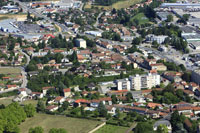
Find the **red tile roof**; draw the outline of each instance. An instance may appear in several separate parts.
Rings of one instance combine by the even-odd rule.
[[[8,88],[16,87],[16,85],[7,85],[7,89]]]
[[[47,90],[55,87],[49,86],[47,87],[42,87],[42,90]]]
[[[55,101],[59,101],[64,97],[61,96],[59,96],[55,98]]]
[[[63,89],[63,92],[71,92],[71,89],[69,88],[65,88],[67,89]]]
[[[45,109],[49,110],[53,109],[59,106],[56,105],[51,105],[49,106]]]

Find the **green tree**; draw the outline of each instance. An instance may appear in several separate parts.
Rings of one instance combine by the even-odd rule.
[[[37,104],[37,112],[44,112],[45,110],[45,106],[43,101],[41,100],[39,100]]]
[[[117,100],[118,102],[116,95],[112,95],[111,97],[112,101],[112,104],[117,104]]]
[[[183,76],[182,74],[182,79],[186,81],[187,82],[191,82],[191,73],[189,72],[184,72]]]
[[[170,22],[173,21],[173,16],[171,14],[167,16],[167,18],[166,22]]]
[[[153,131],[153,127],[150,123],[146,122],[139,122],[135,128],[134,133],[152,133]]]
[[[29,133],[43,133],[44,131],[44,129],[42,127],[38,126],[39,127],[31,128],[29,129]]]
[[[63,128],[54,128],[50,129],[49,133],[67,133],[67,131]]]
[[[143,40],[139,37],[137,37],[133,39],[132,44],[135,45],[139,45],[142,41]]]
[[[31,104],[26,105],[24,106],[24,110],[28,118],[29,117],[33,117],[35,115],[36,111],[35,107]]]
[[[126,94],[126,98],[128,102],[131,102],[133,98],[132,94],[133,93],[129,92]]]
[[[98,106],[98,111],[100,115],[100,116],[105,117],[107,116],[107,110],[105,106],[102,101],[101,101]]]
[[[162,125],[162,124],[158,126],[157,129],[157,133],[168,133],[168,129],[166,125]]]

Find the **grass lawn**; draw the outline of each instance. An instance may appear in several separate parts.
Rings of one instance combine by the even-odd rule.
[[[116,3],[114,3],[111,7],[116,9],[127,8],[131,6],[140,2],[142,1],[140,0],[123,0],[121,1],[120,1]]]
[[[95,133],[124,133],[130,128],[128,127],[116,126],[107,124],[107,125],[104,126],[97,130]]]
[[[21,70],[18,68],[0,68],[0,74],[17,74],[21,73]]]
[[[103,8],[106,10],[112,10],[114,7],[116,9],[127,8],[131,6],[140,2],[142,1],[140,0],[122,0],[120,1],[119,1],[109,6],[103,6],[97,5],[93,5],[94,7]],[[83,7],[86,8],[91,8],[91,4],[89,3],[88,3]]]
[[[84,119],[72,118],[70,117],[58,116],[43,114],[38,114],[31,118],[27,118],[25,122],[24,122],[19,126],[21,130],[22,133],[28,133],[29,128],[33,127],[40,126],[44,128],[44,132],[47,133],[52,128],[62,128],[66,129],[68,133],[86,133],[90,131],[102,123],[103,122],[90,120]]]
[[[0,104],[4,104],[6,106],[12,103],[12,101],[13,97],[3,97],[5,98],[0,98]]]
[[[143,14],[145,13],[140,13],[138,14],[131,19],[132,20],[138,20],[139,22],[139,24],[144,24],[149,22],[149,19]]]
[[[38,101],[36,100],[28,99],[24,101],[19,104],[25,104],[23,105],[29,104],[33,104],[36,108]]]

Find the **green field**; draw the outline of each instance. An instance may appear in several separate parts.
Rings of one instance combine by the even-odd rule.
[[[72,118],[70,117],[58,116],[43,114],[38,114],[32,118],[27,118],[25,122],[24,122],[19,126],[21,130],[22,133],[28,133],[29,128],[33,127],[40,126],[44,128],[44,132],[47,133],[52,128],[62,128],[66,129],[68,133],[86,133],[90,131],[102,123],[103,122],[90,120],[84,119]]]
[[[7,97],[3,98],[0,98],[0,104],[4,104],[6,106],[12,103],[12,101],[13,97]]]
[[[104,6],[96,5],[92,5],[88,3],[83,7],[86,8],[91,8],[91,6],[97,7],[100,8],[104,8],[106,10],[112,10],[114,7],[116,9],[127,8],[133,5],[141,2],[141,0],[121,0],[123,1],[119,1],[115,3],[110,6]]]
[[[17,74],[21,73],[21,70],[18,68],[2,68],[1,66],[0,70],[0,74]]]
[[[149,19],[143,14],[145,13],[140,13],[138,14],[131,19],[133,21],[134,20],[138,20],[138,21],[140,25],[143,24],[150,22],[149,21]]]
[[[124,133],[130,128],[126,127],[118,126],[110,125],[106,125],[102,127],[95,132],[96,133]]]

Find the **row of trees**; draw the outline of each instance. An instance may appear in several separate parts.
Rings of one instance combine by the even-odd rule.
[[[29,129],[29,133],[44,133],[44,129],[42,127],[38,126],[37,127],[31,128]],[[54,128],[50,129],[49,133],[67,133],[67,131],[63,128]]]
[[[154,98],[154,100],[153,98],[154,102],[164,103],[169,104],[173,104],[177,103],[181,101],[191,102],[191,98],[186,94],[184,94],[182,90],[179,89],[175,91],[174,87],[170,84],[168,86],[167,85],[163,91],[158,91],[154,90],[153,89],[152,94]]]

